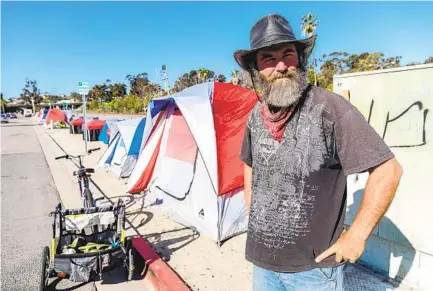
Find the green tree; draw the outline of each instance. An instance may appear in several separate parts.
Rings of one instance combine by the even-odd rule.
[[[69,96],[68,95],[68,99],[69,99],[73,100],[77,102],[77,101],[81,101],[82,100],[82,96],[76,92],[71,92]]]
[[[98,101],[103,100],[106,95],[106,91],[107,87],[106,84],[95,84],[88,93],[88,99],[91,100],[95,99]]]
[[[319,23],[319,20],[315,14],[309,13],[302,17],[301,24],[301,32],[303,37],[312,37]],[[312,61],[311,65],[306,69],[311,71],[312,68],[314,79],[314,85],[317,85],[317,78],[316,73],[317,61],[315,57],[314,56],[314,50],[313,52],[312,57]]]
[[[126,78],[129,81],[130,85],[130,94],[141,96],[144,96],[145,88],[149,83],[148,74],[146,73],[141,73],[137,75],[127,75]]]
[[[88,104],[88,109],[93,110],[98,110],[100,107],[100,102],[96,99],[91,100]]]
[[[215,81],[218,82],[226,82],[226,76],[223,74],[219,74],[215,77]]]
[[[208,72],[205,69],[201,68],[198,71],[198,75],[200,82],[201,83],[205,82],[206,78],[207,80],[207,76]]]
[[[214,72],[203,68],[201,68],[196,72],[198,73],[199,83],[202,83],[210,80],[214,78],[215,74]]]
[[[392,57],[385,57],[383,53],[378,52],[372,53],[350,54],[346,52],[333,52],[329,54],[325,54],[319,59],[320,67],[320,71],[317,77],[318,85],[321,87],[332,91],[333,76],[337,74],[370,71],[398,67],[400,66],[400,56]]]
[[[429,64],[433,63],[433,56],[431,56],[425,60],[424,64]]]
[[[113,99],[109,104],[109,110],[113,112],[120,113],[122,109],[122,100],[120,99]]]
[[[175,81],[173,89],[173,92],[179,92],[187,88],[195,85],[201,83],[211,80],[215,80],[215,72],[204,68],[200,68],[199,70],[192,70],[188,73],[185,73]]]
[[[122,83],[113,83],[115,84],[110,84],[109,87],[110,95],[113,97],[124,97],[126,94],[126,85]]]
[[[21,94],[21,99],[31,104],[32,98],[33,98],[35,104],[39,104],[42,100],[42,98],[40,94],[40,90],[38,89],[37,82],[36,80],[30,80],[26,78],[24,87]]]

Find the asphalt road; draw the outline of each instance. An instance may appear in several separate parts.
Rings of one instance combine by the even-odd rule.
[[[40,274],[40,267],[41,253],[44,246],[50,244],[52,233],[52,219],[48,215],[59,201],[59,196],[34,129],[31,118],[20,117],[19,119],[12,119],[9,124],[1,124],[1,286],[0,290],[15,291],[27,291],[38,290]],[[67,280],[52,280],[49,290],[96,290],[94,283],[82,284],[71,283]]]

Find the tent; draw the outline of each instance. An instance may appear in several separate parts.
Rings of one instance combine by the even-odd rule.
[[[146,122],[146,118],[140,117],[117,122],[112,124],[111,129],[111,133],[112,137],[108,148],[101,158],[98,164],[98,168],[104,168],[114,173],[118,177],[129,177],[129,176],[134,168],[141,148],[144,130]]]
[[[82,132],[83,118],[81,117],[74,119],[70,122],[70,134],[82,134]]]
[[[41,109],[42,113],[40,117],[40,121],[44,121],[45,120],[50,109],[46,108],[45,109]]]
[[[52,120],[53,124],[60,122],[62,122],[66,124],[68,123],[66,115],[64,112],[57,108],[52,108],[54,109],[50,109],[47,114],[45,120],[45,125],[50,125]]]
[[[110,140],[111,126],[115,123],[120,121],[122,120],[115,119],[113,120],[106,120],[106,122],[99,135],[98,140],[103,142],[104,144],[108,144]]]
[[[246,230],[248,219],[243,196],[243,164],[239,157],[241,145],[248,117],[257,100],[255,92],[229,83],[211,82],[193,86],[173,95],[152,100],[148,109],[147,122],[151,123],[149,137],[145,139],[144,146],[134,169],[127,182],[127,192],[134,194],[143,191],[150,197],[158,198],[171,218],[187,226],[193,227],[203,234],[219,242]]]
[[[89,121],[88,120],[85,124],[85,126],[84,130],[87,131],[87,140],[90,141],[98,141],[98,139],[100,132],[104,126],[105,124],[105,120],[94,119]],[[85,133],[83,130],[83,140],[85,140]]]

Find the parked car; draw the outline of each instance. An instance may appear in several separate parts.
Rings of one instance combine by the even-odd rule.
[[[32,111],[31,109],[25,109],[24,112],[24,117],[32,117],[33,112]]]
[[[0,118],[1,123],[9,123],[9,119],[6,114],[2,114],[1,113]]]
[[[11,113],[10,118],[13,119],[17,119],[18,117],[16,113]]]

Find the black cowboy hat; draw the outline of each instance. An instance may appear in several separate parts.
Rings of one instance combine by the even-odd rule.
[[[306,39],[300,40],[296,39],[294,32],[288,21],[283,17],[277,14],[271,14],[263,17],[255,23],[250,32],[250,50],[238,50],[234,52],[234,57],[239,66],[246,70],[251,69],[252,62],[256,62],[254,57],[257,50],[279,44],[288,43],[293,43],[297,49],[301,63],[305,66],[309,56],[315,46],[316,34]]]

